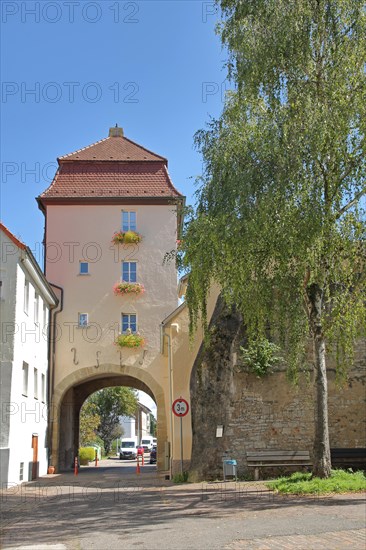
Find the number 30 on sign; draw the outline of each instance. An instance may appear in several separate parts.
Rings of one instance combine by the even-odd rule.
[[[187,401],[183,398],[179,398],[174,401],[172,405],[172,409],[173,413],[177,416],[182,417],[188,414],[189,409],[189,405]]]

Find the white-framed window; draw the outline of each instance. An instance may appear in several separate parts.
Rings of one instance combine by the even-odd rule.
[[[137,282],[137,262],[122,262],[122,280],[126,282]]]
[[[79,274],[82,275],[89,275],[89,263],[84,261],[80,261],[79,264]]]
[[[78,326],[82,328],[83,327],[87,327],[88,325],[88,313],[79,313],[78,316]]]
[[[136,212],[134,211],[122,211],[122,231],[136,231]]]
[[[137,332],[137,316],[136,314],[126,313],[122,313],[121,317],[122,333],[126,333],[130,330],[133,334]]]
[[[46,401],[46,378],[45,374],[42,373],[41,376],[41,398],[43,403],[47,402]]]
[[[44,301],[43,306],[43,326],[46,326],[48,319],[47,313],[48,313],[46,304]]]
[[[39,304],[40,298],[38,294],[36,293],[35,292],[34,301],[34,323],[38,323],[39,321]]]
[[[38,401],[38,369],[36,368],[34,368],[34,399],[37,399]]]
[[[25,362],[23,360],[22,371],[22,393],[24,396],[28,396],[28,381],[29,369],[29,365]]]
[[[29,282],[26,278],[24,288],[24,311],[27,315],[29,311]]]

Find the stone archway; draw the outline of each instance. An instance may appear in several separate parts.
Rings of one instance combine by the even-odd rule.
[[[167,440],[167,431],[164,392],[160,385],[146,370],[132,366],[122,366],[111,364],[102,364],[96,370],[95,366],[82,368],[65,377],[55,388],[53,396],[51,422],[50,421],[52,447],[51,464],[56,467],[57,471],[71,469],[74,457],[78,454],[79,440],[79,415],[82,404],[89,395],[102,388],[114,386],[127,386],[142,390],[152,397],[155,401],[157,406],[157,421],[158,455],[157,466],[159,470],[164,468],[164,444]]]

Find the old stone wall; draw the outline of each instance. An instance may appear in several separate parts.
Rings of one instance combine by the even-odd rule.
[[[198,356],[192,372],[191,391],[193,437],[191,479],[222,477],[222,452],[230,450],[230,455],[238,461],[238,474],[247,474],[246,452],[265,449],[306,450],[312,453],[314,434],[315,403],[314,374],[312,369],[301,375],[297,387],[290,383],[283,368],[263,378],[259,378],[241,366],[237,354],[238,344],[242,338],[240,317],[236,314],[230,314],[220,302],[212,321],[214,337],[207,349]],[[347,378],[342,385],[337,384],[334,366],[329,360],[328,380],[329,386],[329,426],[331,447],[366,447],[366,342],[362,341],[357,346],[354,368],[348,372]],[[223,438],[216,438],[216,428],[218,424],[224,425]]]

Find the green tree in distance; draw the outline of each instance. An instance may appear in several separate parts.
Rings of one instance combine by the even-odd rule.
[[[100,423],[101,419],[98,413],[98,409],[95,404],[86,399],[80,411],[79,436],[80,434],[80,446],[83,447],[95,441],[97,436],[97,430]]]
[[[136,390],[125,387],[113,387],[109,388],[105,388],[96,392],[87,398],[81,410],[81,419],[83,416],[83,410],[85,407],[100,419],[96,428],[96,435],[100,437],[103,441],[106,454],[110,452],[112,440],[122,435],[122,428],[120,428],[120,416],[133,416],[135,415],[138,402]]]
[[[205,170],[197,195],[197,212],[187,222],[180,247],[182,267],[190,271],[187,299],[193,332],[200,316],[205,324],[207,295],[213,281],[219,284],[226,302],[237,306],[243,314],[251,342],[264,337],[269,326],[285,351],[289,370],[294,377],[305,360],[305,348],[310,336],[313,344],[316,379],[316,407],[313,474],[328,478],[331,468],[328,425],[326,361],[328,351],[335,352],[339,372],[351,363],[355,340],[359,335],[365,320],[365,177],[366,173],[365,150],[366,102],[365,70],[366,52],[366,5],[358,0],[221,0],[223,20],[218,29],[229,53],[228,72],[236,88],[228,95],[220,119],[210,121],[208,129],[196,133],[196,144],[203,155]]]

